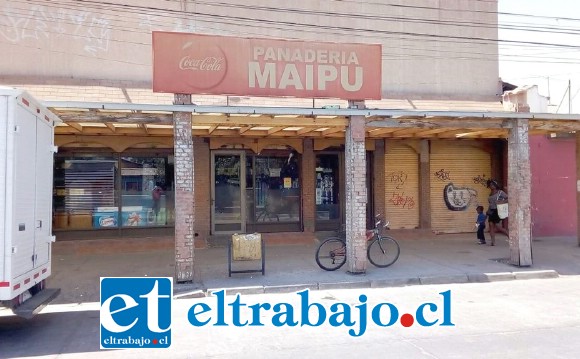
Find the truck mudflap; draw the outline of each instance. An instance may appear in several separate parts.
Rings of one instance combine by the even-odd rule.
[[[60,288],[46,288],[43,289],[21,304],[12,309],[13,313],[17,315],[26,319],[31,319],[35,315],[39,313],[48,303],[58,296],[60,292]]]

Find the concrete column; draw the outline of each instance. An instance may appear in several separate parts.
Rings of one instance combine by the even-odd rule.
[[[315,229],[316,210],[315,207],[315,185],[316,181],[315,176],[316,169],[315,156],[314,152],[313,139],[304,139],[303,142],[302,165],[302,181],[301,185],[302,191],[302,204],[303,224],[304,232],[314,233]]]
[[[366,175],[366,161],[365,157],[366,153],[365,142],[365,118],[362,116],[352,116],[349,121],[349,125],[346,131],[345,146],[346,217],[347,266],[350,273],[357,274],[361,274],[366,272],[367,265],[366,246],[366,206],[367,202]],[[364,108],[363,104],[357,108]]]
[[[430,144],[429,140],[424,139],[420,141],[420,167],[419,171],[420,179],[420,188],[419,192],[420,202],[420,228],[425,229],[431,229],[431,223],[430,180],[431,179],[430,172]]]
[[[192,133],[192,115],[188,112],[174,112],[173,116],[174,124],[174,169],[175,191],[175,279],[177,283],[186,282],[192,282],[194,278],[194,184],[193,169],[194,171],[194,159]],[[191,104],[191,95],[179,94],[175,94],[174,101],[175,105],[186,104]]]
[[[578,244],[580,247],[580,131],[576,131],[576,163],[577,183],[576,181],[577,189],[577,214],[578,218],[577,225],[577,230]]]
[[[373,155],[373,176],[374,174],[373,183],[373,189],[374,215],[381,214],[383,219],[388,217],[386,212],[385,185],[385,141],[381,139],[379,140],[375,140],[375,149]]]
[[[531,184],[530,151],[528,138],[529,124],[527,119],[511,119],[512,127],[509,131],[508,146],[508,190],[509,204],[510,260],[511,264],[518,266],[532,266],[531,233]]]

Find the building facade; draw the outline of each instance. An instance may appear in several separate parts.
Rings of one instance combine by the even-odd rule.
[[[529,205],[527,167],[508,168],[517,158],[529,165],[527,137],[529,128],[538,125],[523,117],[501,115],[501,83],[498,76],[497,2],[466,0],[439,3],[423,0],[404,5],[397,1],[374,2],[342,1],[307,2],[291,6],[282,1],[234,0],[219,4],[199,1],[117,1],[100,4],[75,2],[4,4],[0,24],[0,48],[10,61],[0,62],[0,83],[23,88],[47,103],[65,122],[57,128],[56,141],[60,148],[55,167],[54,228],[58,239],[175,233],[178,268],[178,281],[192,277],[193,246],[220,234],[256,231],[266,233],[295,232],[304,234],[346,227],[350,253],[355,257],[364,247],[364,231],[378,212],[387,216],[394,228],[424,228],[443,233],[472,231],[476,205],[487,204],[486,180],[493,177],[508,186],[516,205],[509,207],[519,218],[512,256],[517,263],[526,262],[529,243]],[[288,97],[278,91],[256,95],[209,93],[203,89],[190,93],[153,92],[153,62],[164,55],[153,52],[152,33],[156,31],[299,41],[323,44],[381,44],[378,95],[374,99],[316,96]],[[364,271],[366,263],[350,262],[349,271]]]
[[[576,181],[576,169],[577,165],[576,152],[576,140],[574,134],[567,132],[553,132],[549,133],[530,136],[530,155],[532,178],[532,229],[534,236],[540,237],[561,236],[577,236],[577,224]],[[503,94],[504,107],[509,111],[528,111],[532,113],[544,113],[548,112],[549,99],[539,94],[537,86],[523,86]]]

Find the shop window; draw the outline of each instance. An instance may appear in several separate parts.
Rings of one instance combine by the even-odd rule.
[[[339,158],[338,154],[321,154],[316,156],[316,193],[315,197],[316,209],[316,215],[317,221],[336,220],[340,219],[339,190]]]
[[[166,169],[167,161],[166,157],[133,157],[123,156],[121,159],[121,182],[122,194],[121,223],[123,227],[163,226],[172,223],[173,194],[172,187],[168,182],[166,178]]]
[[[289,222],[299,222],[300,218],[300,186],[299,179],[300,175],[298,154],[294,150],[290,154],[277,152],[273,152],[254,156],[255,165],[253,170],[254,176],[254,223]]]
[[[107,226],[116,227],[119,222],[113,217],[100,220],[93,216],[95,209],[106,208],[114,212],[118,206],[116,192],[117,160],[112,156],[86,156],[69,158],[59,157],[55,158],[53,211],[54,215],[54,229],[91,229],[95,227]]]
[[[53,201],[54,213],[53,229],[81,230],[129,227],[164,226],[174,224],[173,175],[173,169],[167,157],[133,156],[112,155],[70,155],[58,156],[55,160],[54,191]]]

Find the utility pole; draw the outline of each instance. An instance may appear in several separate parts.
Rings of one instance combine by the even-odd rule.
[[[569,114],[573,113],[572,112],[572,104],[571,87],[571,81],[569,78],[568,86],[568,90],[569,108]]]
[[[566,94],[568,94],[569,100],[569,111],[571,114],[571,100],[570,89],[570,85],[571,81],[569,79],[569,83],[565,92],[556,110],[556,113],[559,113],[559,110],[563,102],[566,97]]]

